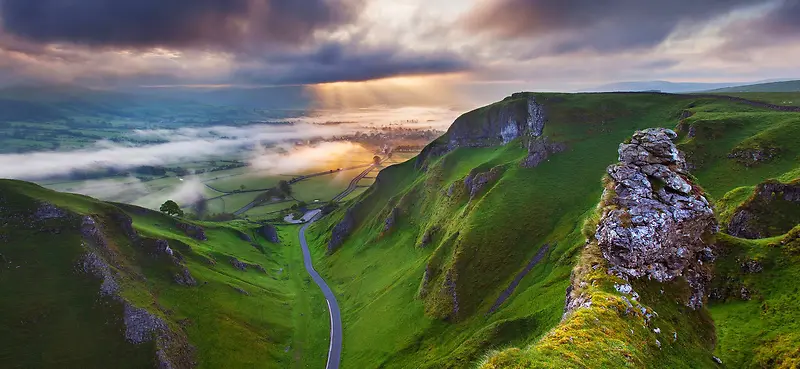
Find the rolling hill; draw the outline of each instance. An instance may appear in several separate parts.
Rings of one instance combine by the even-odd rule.
[[[566,94],[520,93],[458,117],[446,134],[428,145],[417,158],[383,169],[368,190],[308,227],[307,236],[315,266],[337,296],[343,325],[342,368],[573,368],[596,367],[713,368],[796,367],[800,362],[799,291],[800,268],[800,113],[722,96],[649,93]],[[102,366],[120,360],[135,368],[169,364],[173,367],[321,367],[329,338],[325,303],[302,272],[296,226],[278,225],[281,245],[271,243],[264,225],[247,222],[194,222],[133,207],[50,191],[22,181],[0,181],[0,292],[16,298],[1,300],[0,360],[12,366]]]
[[[754,93],[758,92],[762,93],[767,92],[800,92],[800,80],[793,80],[791,81],[787,81],[764,83],[737,86],[715,89],[708,91],[714,93]]]

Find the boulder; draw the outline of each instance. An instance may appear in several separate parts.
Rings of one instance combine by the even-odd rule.
[[[607,171],[611,181],[604,194],[604,199],[608,199],[595,235],[604,258],[608,260],[611,271],[623,278],[645,278],[665,282],[684,275],[694,291],[686,305],[696,309],[702,305],[707,275],[702,267],[703,263],[714,260],[707,239],[719,230],[712,208],[700,189],[693,185],[685,172],[686,164],[684,158],[672,141],[677,136],[673,131],[665,129],[648,129],[634,134],[630,144],[620,144],[619,155],[620,163],[610,166]]]

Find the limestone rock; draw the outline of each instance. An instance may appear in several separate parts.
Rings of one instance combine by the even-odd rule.
[[[778,236],[789,231],[800,222],[798,215],[800,211],[800,181],[786,184],[775,181],[768,181],[757,186],[753,196],[748,201],[735,211],[727,227],[727,233],[737,237],[751,239],[757,239]]]
[[[259,228],[259,233],[268,241],[272,243],[276,243],[277,244],[281,242],[278,236],[277,230],[274,225],[269,224],[265,224]]]
[[[245,263],[240,261],[236,258],[231,256],[230,261],[230,262],[233,267],[242,271],[246,271],[247,269],[248,264]]]
[[[247,234],[243,232],[239,231],[237,231],[237,235],[242,241],[251,242],[252,242],[252,238]]]
[[[178,222],[177,227],[181,230],[188,236],[196,240],[202,241],[206,241],[207,237],[204,230],[201,226],[184,223]]]
[[[684,158],[671,140],[678,136],[672,131],[665,129],[648,129],[634,134],[630,144],[620,144],[619,155],[620,163],[610,166],[607,171],[612,181],[603,198],[610,199],[603,213],[595,235],[604,258],[609,261],[611,271],[624,278],[648,278],[663,282],[670,281],[680,276],[685,277],[695,292],[687,304],[695,309],[702,305],[705,285],[708,278],[701,268],[704,262],[713,261],[713,256],[709,247],[704,240],[718,230],[713,210],[704,195],[692,185],[685,172],[686,164]]]
[[[484,172],[476,172],[476,170],[471,171],[464,180],[464,183],[470,195],[470,199],[474,198],[482,192],[486,187],[499,179],[502,173],[503,169],[501,166],[494,166],[491,170]]]
[[[345,214],[341,222],[340,222],[333,228],[331,238],[328,243],[327,249],[329,254],[330,253],[334,252],[337,248],[343,244],[347,236],[355,229],[356,225],[355,211],[358,204],[346,210]]]
[[[386,219],[384,223],[384,227],[383,232],[386,233],[390,231],[392,229],[396,222],[400,211],[400,209],[396,207],[394,207],[390,212],[389,216]]]
[[[196,286],[197,282],[193,277],[188,269],[184,267],[181,272],[174,275],[173,279],[176,283],[180,285],[189,287]]]
[[[562,143],[554,143],[550,141],[548,137],[535,137],[537,138],[530,139],[527,144],[528,156],[521,161],[520,165],[525,168],[535,168],[543,162],[548,159],[551,154],[562,152],[566,150],[566,145]]]
[[[735,148],[728,154],[728,158],[733,159],[737,162],[747,167],[757,166],[762,163],[766,163],[771,161],[780,155],[781,151],[780,148],[772,146],[758,146],[754,147],[747,147],[743,148],[739,147]]]

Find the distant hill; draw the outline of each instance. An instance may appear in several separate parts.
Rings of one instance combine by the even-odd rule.
[[[708,92],[732,93],[747,92],[800,92],[800,80],[793,80],[791,81],[787,81],[764,83],[736,86],[724,88],[714,89]]]
[[[703,83],[681,82],[657,81],[636,81],[634,82],[620,82],[603,85],[583,90],[579,92],[617,92],[640,91],[657,91],[669,93],[674,93],[693,92],[730,87],[740,85],[740,83]]]

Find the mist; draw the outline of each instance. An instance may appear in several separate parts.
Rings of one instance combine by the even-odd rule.
[[[164,143],[140,145],[99,141],[88,147],[70,151],[47,151],[19,154],[0,154],[0,177],[17,179],[34,180],[68,175],[73,172],[109,168],[124,170],[141,166],[174,164],[184,162],[207,160],[229,155],[257,157],[251,160],[256,168],[272,167],[287,171],[305,168],[309,159],[305,157],[318,158],[326,156],[325,150],[332,152],[348,151],[347,146],[340,145],[320,146],[310,150],[287,150],[278,144],[324,140],[385,127],[403,127],[413,129],[442,129],[449,125],[457,114],[452,110],[440,108],[400,108],[402,109],[379,110],[366,109],[333,112],[319,111],[304,117],[294,119],[289,124],[276,122],[243,126],[220,126],[171,129],[133,130],[129,136],[131,140],[158,140]],[[271,145],[279,145],[274,149],[263,149]],[[270,159],[256,159],[263,156]]]

